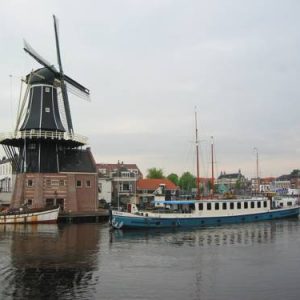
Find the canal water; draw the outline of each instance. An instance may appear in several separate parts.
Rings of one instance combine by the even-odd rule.
[[[88,224],[17,226],[0,226],[0,299],[123,299],[199,299],[203,300],[264,299],[283,299],[287,300],[300,298],[300,220],[295,219],[274,221],[235,225],[187,231],[178,230],[174,231],[110,231],[108,224]]]

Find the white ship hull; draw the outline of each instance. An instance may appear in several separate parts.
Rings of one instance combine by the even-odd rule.
[[[59,210],[59,208],[55,208],[55,209],[39,211],[22,212],[10,214],[10,213],[1,214],[0,217],[0,224],[23,224],[44,223],[56,223],[58,218]]]

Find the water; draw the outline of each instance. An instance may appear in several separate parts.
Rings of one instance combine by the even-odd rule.
[[[0,299],[150,299],[199,299],[203,300],[262,299],[299,299],[300,291],[300,220],[296,219],[285,220],[236,225],[231,225],[214,228],[185,231],[132,231],[128,232],[116,231],[111,232],[107,224],[91,224],[16,226],[0,226]]]

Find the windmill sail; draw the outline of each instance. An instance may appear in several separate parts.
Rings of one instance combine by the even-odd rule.
[[[53,78],[47,74],[50,83],[57,87],[58,85],[61,89],[61,92],[66,120],[67,122],[67,130],[71,136],[74,134],[73,125],[71,115],[69,99],[68,94],[68,90],[75,95],[85,99],[89,100],[90,91],[85,87],[70,77],[64,74],[61,56],[60,49],[59,39],[58,34],[58,21],[55,15],[53,15],[56,48],[58,68],[58,71],[53,64],[51,64],[40,55],[31,47],[29,43],[24,40],[24,50],[43,66],[53,73]],[[36,83],[40,80],[37,76],[42,76],[43,72],[34,73],[34,80],[31,79],[30,81]]]

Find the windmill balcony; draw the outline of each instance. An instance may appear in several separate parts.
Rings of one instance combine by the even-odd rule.
[[[0,133],[0,143],[4,143],[5,145],[5,141],[11,140],[30,139],[43,139],[62,140],[69,141],[81,144],[86,144],[87,142],[87,137],[81,135],[75,134],[70,134],[66,132],[51,131],[41,130],[31,130],[29,131],[21,131],[4,133]]]

